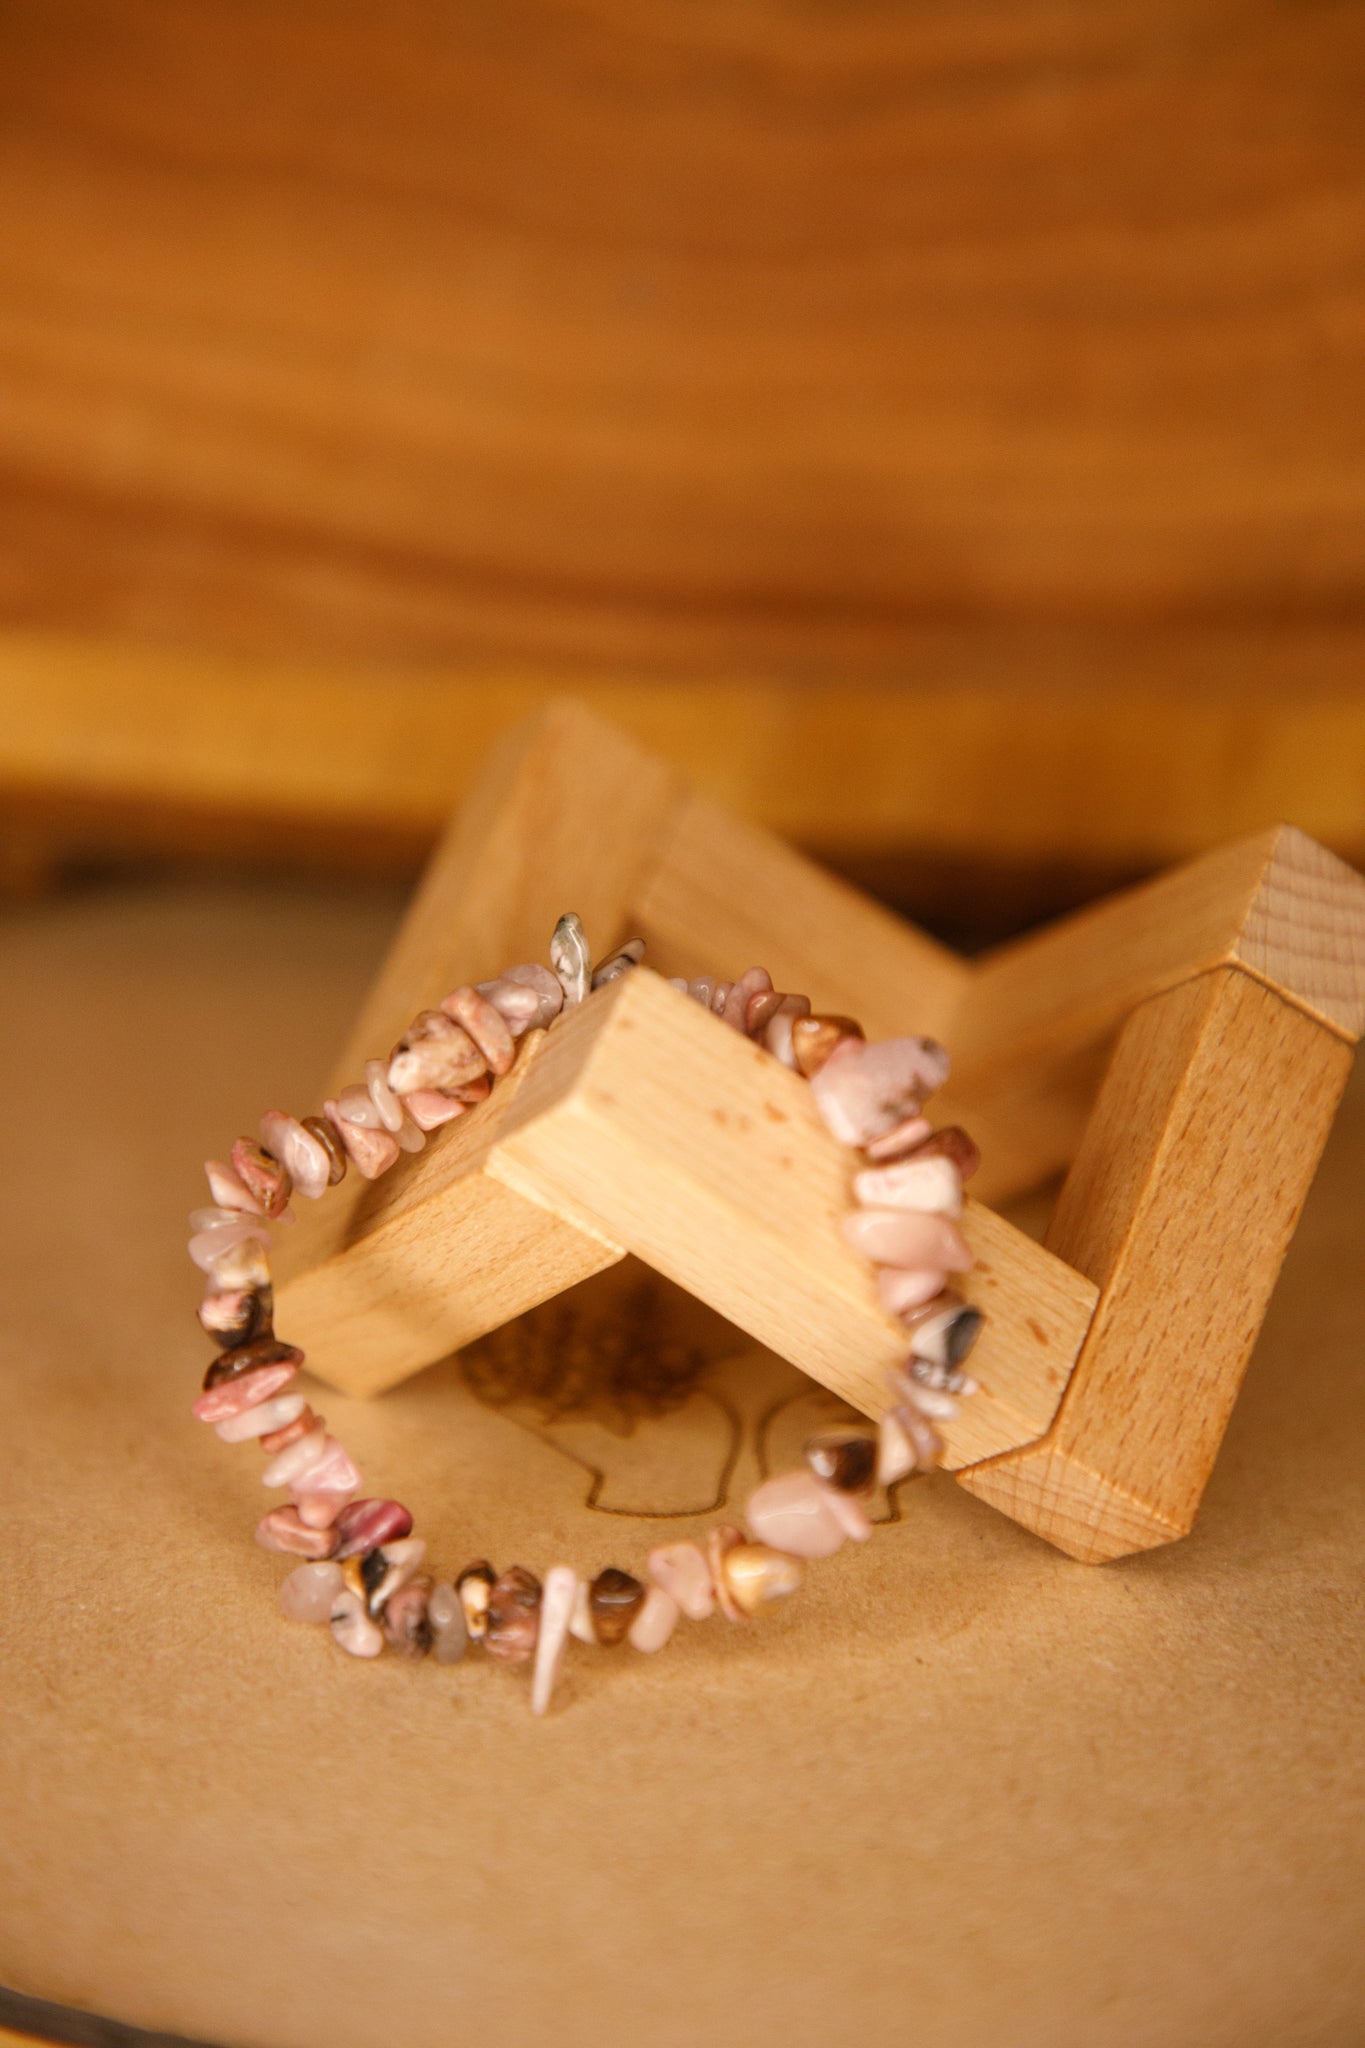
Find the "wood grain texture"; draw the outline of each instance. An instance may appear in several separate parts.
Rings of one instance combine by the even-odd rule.
[[[11,0],[0,18],[0,604],[11,617],[245,644],[424,655],[494,649],[601,659],[799,663],[899,658],[923,621],[1082,618],[1358,622],[1365,567],[1365,418],[1359,405],[1365,28],[1358,9],[1189,0],[836,9],[516,0],[494,9],[203,0]]]
[[[844,1244],[839,1221],[849,1210],[856,1157],[826,1132],[804,1081],[645,969],[608,989],[556,1026],[506,1119],[490,1167],[496,1176],[530,1199],[594,1216],[605,1233],[870,1416],[887,1406],[884,1370],[905,1358],[905,1330],[878,1305],[873,1268]],[[963,1228],[978,1260],[961,1288],[989,1317],[972,1362],[983,1387],[944,1431],[949,1469],[991,1455],[989,1443],[1032,1441],[1051,1420],[1094,1306],[1092,1285],[989,1210],[969,1202]]]
[[[1100,1302],[1054,1426],[1040,1444],[962,1475],[962,1483],[1074,1556],[1094,1562],[1169,1541],[1189,1531],[1273,1286],[1352,1062],[1349,1044],[1244,972],[1222,966],[1137,1007],[1121,1033],[1113,1060],[1048,1233],[1049,1247],[1100,1287]]]

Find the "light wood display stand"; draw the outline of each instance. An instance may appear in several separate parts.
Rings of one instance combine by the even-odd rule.
[[[948,1430],[946,1463],[963,1485],[1075,1557],[1095,1562],[1163,1544],[1188,1533],[1365,1022],[1365,881],[1292,827],[1236,844],[972,963],[960,959],[775,841],[686,789],[672,771],[588,713],[570,704],[551,707],[501,748],[452,823],[337,1067],[338,1086],[451,986],[543,954],[556,917],[576,909],[600,953],[638,933],[654,969],[624,977],[526,1047],[508,1084],[381,1184],[350,1179],[280,1242],[276,1321],[320,1375],[348,1393],[374,1394],[632,1253],[868,1414],[880,1412],[883,1369],[904,1352],[904,1336],[878,1305],[868,1266],[844,1247],[835,1224],[848,1199],[849,1155],[825,1133],[801,1081],[669,987],[662,977],[768,966],[777,986],[808,992],[816,1009],[856,1015],[874,1037],[912,1029],[948,1043],[956,1070],[935,1114],[971,1127],[986,1159],[964,1226],[978,1258],[965,1290],[988,1314],[973,1365],[983,1389]],[[1043,1246],[987,1207],[1065,1170],[1068,1174]]]

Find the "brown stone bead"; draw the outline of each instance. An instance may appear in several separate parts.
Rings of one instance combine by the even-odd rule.
[[[937,1156],[946,1157],[957,1166],[964,1181],[974,1174],[980,1163],[980,1152],[975,1142],[965,1130],[958,1126],[948,1126],[936,1130],[918,1146],[904,1156],[908,1159],[922,1159]]]
[[[462,1570],[455,1583],[465,1617],[467,1633],[472,1641],[483,1641],[486,1632],[488,1604],[492,1589],[497,1580],[497,1575],[488,1560],[479,1560]]]
[[[261,1451],[271,1458],[292,1443],[314,1430],[325,1426],[325,1418],[315,1414],[310,1406],[306,1405],[301,1413],[291,1422],[274,1431],[268,1433],[258,1440]]]
[[[588,1593],[588,1604],[597,1643],[611,1647],[623,1640],[644,1602],[646,1589],[637,1578],[616,1568],[606,1568],[591,1582]]]
[[[864,1039],[862,1027],[853,1019],[837,1015],[810,1015],[793,1020],[791,1036],[792,1051],[798,1073],[808,1079],[818,1072],[840,1041],[847,1038]]]
[[[203,1383],[205,1391],[255,1368],[268,1365],[287,1363],[297,1366],[302,1365],[305,1355],[299,1348],[283,1343],[272,1336],[260,1338],[221,1353],[208,1368]]]
[[[875,1437],[854,1433],[828,1432],[816,1436],[807,1441],[804,1452],[807,1465],[817,1478],[843,1492],[865,1495],[874,1491],[877,1459],[877,1443]]]
[[[238,1346],[273,1334],[273,1288],[267,1284],[263,1287],[208,1291],[198,1310],[200,1322],[206,1333],[221,1348]]]
[[[320,1144],[327,1156],[329,1171],[329,1185],[336,1185],[344,1178],[347,1170],[347,1157],[342,1140],[329,1120],[321,1116],[311,1116],[301,1120],[302,1128]]]
[[[541,1582],[525,1568],[512,1566],[497,1578],[489,1594],[484,1641],[487,1654],[501,1661],[520,1663],[529,1661],[534,1652],[539,1629],[539,1614],[542,1591]]]
[[[385,1604],[382,1616],[382,1626],[386,1641],[403,1655],[416,1659],[426,1654],[432,1645],[432,1633],[427,1610],[434,1582],[428,1577],[414,1577],[394,1592]]]

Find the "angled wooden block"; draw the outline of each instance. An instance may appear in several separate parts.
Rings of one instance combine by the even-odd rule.
[[[824,1008],[856,1014],[877,1037],[911,1029],[946,1039],[958,1063],[939,1118],[961,1115],[984,1143],[983,1193],[1020,1191],[1075,1158],[1046,1247],[1037,1247],[977,1200],[965,1223],[978,1258],[966,1291],[990,1312],[977,1355],[983,1388],[949,1432],[948,1460],[965,1484],[1076,1556],[1100,1560],[1187,1531],[1365,1017],[1365,882],[1290,827],[1258,836],[968,964],[770,838],[688,791],[637,747],[573,706],[556,706],[506,744],[453,824],[332,1084],[340,1085],[451,986],[543,952],[558,913],[578,909],[602,951],[638,930],[664,973],[733,972],[757,959]],[[373,1188],[354,1178],[279,1243],[279,1319],[341,1386],[372,1393],[626,1253],[645,1259],[871,1414],[883,1406],[882,1369],[904,1352],[904,1334],[881,1313],[868,1269],[845,1248],[836,1225],[848,1202],[851,1161],[823,1130],[804,1083],[645,970],[601,991],[525,1048],[494,1097]]]

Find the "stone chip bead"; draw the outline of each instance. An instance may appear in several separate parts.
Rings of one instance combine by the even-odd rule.
[[[339,1184],[344,1178],[347,1170],[347,1156],[339,1135],[328,1119],[322,1116],[312,1116],[301,1119],[301,1127],[305,1133],[313,1138],[326,1155],[328,1161],[329,1185]]]
[[[547,1572],[541,1599],[538,1634],[535,1647],[531,1707],[535,1714],[542,1715],[548,1710],[562,1667],[570,1627],[579,1591],[579,1577],[570,1566],[555,1566]]]
[[[488,1560],[477,1560],[462,1571],[455,1582],[464,1612],[468,1636],[471,1641],[482,1642],[486,1633],[489,1601],[493,1587],[497,1581],[497,1575]]]
[[[262,1436],[260,1440],[260,1448],[265,1455],[272,1456],[315,1428],[324,1426],[325,1418],[315,1413],[306,1402],[292,1420]]]
[[[308,1129],[297,1119],[281,1111],[271,1110],[262,1117],[258,1126],[262,1145],[280,1160],[289,1173],[296,1192],[308,1200],[316,1200],[325,1193],[332,1180],[330,1155],[316,1134]]]
[[[755,966],[745,970],[729,988],[720,1014],[723,1022],[742,1034],[746,1032],[750,1006],[756,996],[772,993],[771,976],[765,968]]]
[[[332,1562],[303,1563],[287,1575],[280,1588],[279,1604],[286,1618],[303,1623],[318,1624],[328,1620],[337,1596],[344,1586],[343,1575],[338,1565]]]
[[[834,1555],[852,1532],[838,1504],[849,1499],[820,1481],[811,1469],[804,1467],[782,1473],[762,1483],[745,1503],[744,1520],[754,1541],[802,1558],[816,1558]]]
[[[948,1217],[902,1210],[870,1208],[851,1211],[841,1218],[842,1233],[853,1248],[874,1262],[898,1268],[955,1272],[969,1271],[974,1259],[958,1227]]]
[[[628,1640],[634,1649],[647,1654],[656,1652],[665,1645],[673,1633],[680,1615],[680,1609],[676,1601],[658,1585],[648,1587],[644,1600],[629,1629]]]
[[[269,1286],[220,1289],[210,1281],[198,1310],[199,1320],[206,1333],[220,1345],[231,1348],[271,1334],[273,1321],[273,1289]]]
[[[343,1507],[336,1521],[338,1545],[336,1554],[339,1560],[362,1555],[407,1537],[413,1529],[413,1517],[408,1509],[394,1500],[365,1498],[353,1501]]]
[[[930,1130],[922,1142],[916,1145],[909,1156],[919,1160],[940,1157],[950,1160],[957,1168],[964,1181],[970,1179],[980,1165],[980,1149],[967,1132],[959,1126],[947,1126]],[[877,1156],[873,1149],[869,1147],[869,1156]]]
[[[731,1550],[745,1543],[744,1532],[731,1524],[714,1525],[708,1532],[706,1554],[716,1601],[726,1619],[735,1624],[745,1618],[743,1611],[734,1600],[729,1589],[724,1570],[725,1560]]]
[[[416,1576],[394,1591],[385,1604],[382,1623],[385,1640],[403,1656],[414,1660],[427,1654],[432,1644],[432,1632],[429,1621],[429,1602],[433,1582],[426,1576]]]
[[[432,1652],[435,1663],[444,1664],[458,1662],[464,1655],[468,1638],[463,1606],[455,1587],[448,1581],[435,1585],[428,1602],[427,1617],[432,1636]]]
[[[591,988],[595,990],[625,975],[643,960],[646,948],[643,939],[631,939],[592,969]]]
[[[907,1320],[943,1294],[947,1289],[948,1274],[942,1269],[899,1270],[892,1268],[882,1268],[876,1275],[877,1291],[882,1304],[889,1314]]]
[[[449,1091],[479,1078],[487,1071],[484,1056],[464,1028],[439,1008],[422,1011],[395,1045],[386,1071],[389,1087],[400,1097],[419,1090]]]
[[[952,1370],[960,1366],[971,1353],[984,1322],[982,1312],[964,1301],[951,1290],[946,1290],[906,1319],[909,1328],[911,1353],[916,1358]]]
[[[215,1222],[191,1235],[187,1247],[190,1258],[202,1270],[215,1277],[219,1288],[225,1291],[234,1286],[249,1286],[269,1281],[269,1270],[264,1251],[271,1239],[265,1219],[242,1216],[240,1220]]]
[[[489,1592],[484,1631],[484,1646],[487,1654],[500,1661],[518,1663],[530,1661],[536,1646],[542,1590],[540,1581],[524,1567],[513,1566],[499,1575]]]
[[[361,1658],[372,1658],[381,1654],[384,1644],[383,1631],[366,1613],[363,1600],[347,1585],[336,1595],[329,1617],[331,1632],[338,1645],[350,1655]]]
[[[264,1439],[274,1432],[283,1430],[303,1414],[307,1408],[305,1397],[297,1393],[277,1396],[219,1421],[215,1426],[215,1432],[221,1441],[231,1443],[248,1441],[254,1438]]]
[[[546,1028],[560,1013],[564,1004],[564,992],[557,976],[538,963],[523,963],[506,970],[495,980],[477,985],[480,993],[486,996],[504,1017],[515,1039],[529,1030]]]
[[[645,1601],[645,1588],[638,1579],[620,1569],[608,1567],[591,1581],[588,1594],[588,1605],[596,1641],[604,1646],[614,1646],[624,1639]]]
[[[952,1218],[961,1216],[964,1198],[962,1177],[955,1163],[945,1156],[917,1154],[906,1160],[886,1166],[864,1170],[855,1175],[853,1189],[856,1201],[867,1207],[883,1206],[914,1212],[940,1214]]]
[[[675,1542],[654,1547],[648,1554],[648,1570],[655,1584],[672,1598],[687,1617],[694,1621],[705,1621],[714,1613],[715,1593],[711,1570],[703,1553],[695,1543]]]
[[[831,1133],[844,1144],[861,1147],[890,1132],[899,1123],[918,1114],[924,1098],[943,1085],[950,1069],[946,1052],[932,1039],[903,1037],[869,1043],[847,1037],[837,1045],[810,1081],[815,1104]]]
[[[335,1548],[335,1535],[332,1529],[314,1530],[303,1523],[293,1506],[274,1509],[262,1519],[256,1529],[256,1541],[264,1548],[317,1560],[332,1558]]]
[[[222,1351],[212,1362],[205,1373],[203,1384],[206,1391],[266,1366],[288,1365],[295,1370],[304,1363],[305,1355],[301,1349],[283,1342],[271,1334]]]
[[[868,1159],[878,1163],[894,1161],[914,1153],[933,1133],[932,1122],[925,1116],[916,1114],[904,1118],[882,1137],[869,1141],[863,1148]]]
[[[216,1159],[205,1161],[205,1171],[213,1203],[224,1210],[256,1215],[262,1214],[260,1204],[232,1165]]]
[[[258,1204],[262,1214],[270,1218],[279,1218],[284,1213],[292,1187],[290,1174],[282,1162],[251,1138],[243,1136],[234,1141],[231,1154],[232,1166]]]
[[[761,1542],[735,1545],[725,1553],[722,1565],[726,1590],[731,1602],[742,1618],[751,1618],[796,1592],[804,1581],[804,1568],[799,1558],[781,1552]]]
[[[854,1020],[842,1015],[812,1015],[793,1019],[791,1027],[791,1047],[796,1069],[803,1077],[810,1079],[822,1068],[837,1046],[845,1039],[864,1039],[862,1027]]]
[[[770,1053],[792,1070],[796,1070],[796,1059],[792,1039],[795,1022],[811,1013],[809,1000],[802,995],[784,994],[765,1016],[765,1020],[759,1030],[750,1029],[750,1035],[756,1037]],[[762,1003],[767,999],[760,997],[758,1001]]]
[[[853,1431],[830,1431],[813,1436],[804,1446],[804,1455],[808,1466],[817,1479],[834,1490],[857,1495],[871,1495],[876,1483],[877,1445],[875,1436]]]
[[[206,1390],[194,1402],[192,1412],[200,1422],[215,1425],[265,1402],[280,1394],[294,1376],[296,1368],[288,1362],[260,1367],[239,1377],[221,1382]]]
[[[479,1050],[490,1073],[500,1076],[510,1071],[515,1057],[515,1046],[507,1022],[496,1006],[472,986],[463,986],[441,1000],[440,1009],[463,1028]]]
[[[374,1125],[358,1123],[345,1116],[338,1100],[328,1100],[324,1106],[326,1114],[342,1141],[349,1157],[363,1177],[373,1182],[396,1163],[400,1150],[397,1140],[378,1124],[378,1117],[371,1103],[369,1111],[375,1118]],[[365,1100],[368,1105],[371,1101],[366,1092]]]
[[[467,1105],[458,1099],[435,1090],[417,1090],[402,1098],[408,1115],[420,1131],[429,1133],[465,1113]]]
[[[575,913],[566,913],[557,923],[549,947],[551,965],[561,985],[566,1006],[583,1002],[590,989],[591,973],[591,958],[582,922]]]
[[[384,1544],[367,1553],[360,1561],[360,1570],[370,1613],[377,1616],[383,1612],[388,1601],[417,1574],[425,1559],[427,1546],[424,1539],[409,1537]]]

